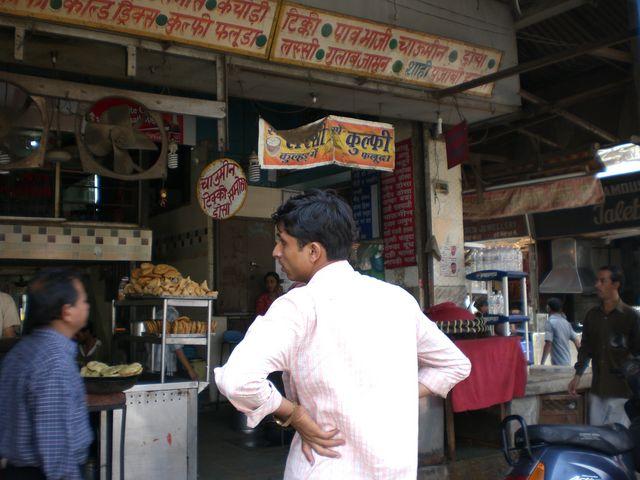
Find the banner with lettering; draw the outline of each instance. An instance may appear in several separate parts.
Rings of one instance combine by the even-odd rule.
[[[533,215],[535,238],[547,238],[576,235],[597,232],[613,231],[636,228],[640,225],[640,174],[631,174],[601,179],[605,197],[603,203],[591,206],[550,212]]]
[[[396,145],[397,157],[397,166],[395,172],[381,175],[383,239],[384,237],[384,264],[386,269],[391,269],[416,265],[416,245],[414,211],[415,207],[413,175],[413,155],[411,139],[406,139]]]
[[[603,189],[600,180],[593,176],[580,177],[565,179],[518,187],[507,188],[485,192],[481,200],[476,193],[463,195],[463,210],[464,220],[476,220],[489,219],[542,212],[600,204],[604,199]]]
[[[215,161],[206,166],[201,173],[197,185],[197,198],[204,213],[217,220],[223,220],[231,217],[237,213],[242,207],[246,198],[248,183],[243,170],[240,165],[231,159],[224,158]]]
[[[266,58],[271,41],[271,33],[277,10],[278,0],[72,0],[0,0],[0,12],[14,15],[125,33],[167,41]]]
[[[395,164],[394,127],[389,124],[335,116],[329,116],[317,121],[292,130],[276,130],[262,118],[259,122],[259,131],[258,154],[261,167],[265,169],[304,169],[333,164],[356,168],[386,171],[393,171]]]
[[[281,8],[269,59],[279,62],[334,71],[340,71],[349,74],[417,84],[425,87],[446,88],[496,72],[502,59],[502,52],[494,49],[351,17],[285,2]],[[470,89],[468,93],[483,96],[492,96],[493,83]]]

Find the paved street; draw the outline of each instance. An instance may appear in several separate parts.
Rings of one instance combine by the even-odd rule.
[[[267,444],[265,440],[261,440],[261,446],[249,445],[248,436],[238,432],[231,428],[233,417],[232,411],[228,404],[223,404],[218,412],[211,410],[201,413],[199,421],[199,480],[281,480],[289,446],[278,446],[278,438],[273,438],[271,444]],[[497,450],[481,449],[466,449],[462,448],[459,461],[449,465],[423,468],[418,473],[418,480],[438,480],[442,479],[461,480],[470,478],[470,472],[474,472],[473,480],[490,480],[502,478],[506,471],[506,464],[501,454]]]

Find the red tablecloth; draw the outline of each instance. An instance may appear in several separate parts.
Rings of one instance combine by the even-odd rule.
[[[454,412],[480,409],[509,401],[515,397],[524,397],[527,377],[526,361],[521,348],[520,337],[488,337],[488,338],[454,341],[455,345],[468,357],[472,364],[472,368],[470,376],[454,388],[451,394],[452,408]]]

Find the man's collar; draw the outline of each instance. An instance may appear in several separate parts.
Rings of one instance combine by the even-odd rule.
[[[61,345],[66,352],[71,355],[75,355],[77,348],[76,342],[61,333],[50,327],[42,327],[42,328],[33,329],[35,330],[30,334],[42,338],[46,338],[50,342],[55,342]]]
[[[613,310],[616,310],[621,313],[625,313],[624,312],[625,303],[621,300],[623,299],[619,299],[616,305]],[[601,302],[600,307],[600,308],[604,313],[604,303]]]
[[[346,259],[338,261],[332,262],[326,265],[316,272],[308,283],[309,285],[321,282],[325,279],[337,274],[353,273],[353,269]]]

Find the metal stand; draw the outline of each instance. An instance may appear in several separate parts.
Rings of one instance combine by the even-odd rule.
[[[471,273],[466,276],[467,280],[476,281],[501,281],[502,285],[502,293],[504,297],[504,306],[501,314],[485,316],[485,323],[492,328],[496,325],[503,324],[515,324],[524,323],[525,337],[525,351],[527,362],[529,362],[530,349],[529,348],[529,332],[528,323],[530,319],[527,315],[528,308],[527,295],[527,273],[518,271],[485,270]],[[523,314],[519,315],[511,315],[509,305],[509,279],[520,279],[521,283],[521,299]]]
[[[161,383],[165,383],[165,365],[166,345],[174,344],[185,345],[203,345],[206,349],[206,381],[199,383],[199,393],[208,386],[210,375],[210,337],[216,333],[211,333],[211,320],[213,312],[213,302],[217,297],[177,297],[166,296],[162,297],[152,297],[130,298],[114,303],[113,313],[114,317],[112,323],[115,329],[117,311],[119,307],[131,308],[134,320],[136,307],[153,307],[153,312],[157,307],[162,307],[162,333],[160,337],[153,335],[144,335],[140,336],[128,335],[120,338],[130,342],[155,343],[161,344]],[[167,316],[168,308],[172,307],[207,308],[207,334],[168,334]]]

